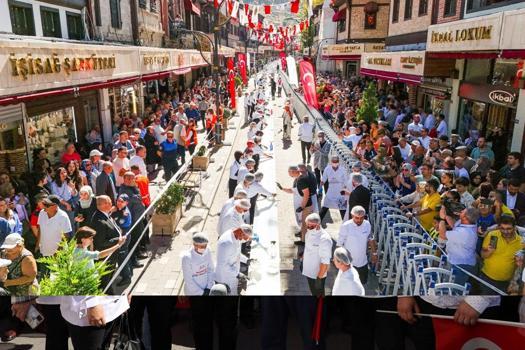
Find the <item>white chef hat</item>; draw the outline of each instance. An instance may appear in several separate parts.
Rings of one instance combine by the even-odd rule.
[[[234,198],[239,199],[246,199],[247,197],[247,193],[244,189],[240,188],[236,188],[234,192]]]
[[[350,265],[352,262],[352,258],[350,253],[346,248],[342,247],[339,247],[335,249],[334,254],[334,258],[340,262],[346,265]]]
[[[239,207],[243,208],[241,209],[249,210],[251,206],[250,201],[247,199],[238,199],[234,201],[234,206]]]
[[[207,244],[209,241],[207,235],[203,232],[195,232],[192,237],[193,243],[198,244]]]

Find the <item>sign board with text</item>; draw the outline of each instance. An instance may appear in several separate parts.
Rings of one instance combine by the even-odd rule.
[[[401,52],[390,52],[370,53],[366,53],[361,56],[361,68],[390,72],[422,76],[424,71],[425,57],[425,51],[403,51]]]

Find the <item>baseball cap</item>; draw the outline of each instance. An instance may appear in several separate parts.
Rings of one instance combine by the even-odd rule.
[[[97,156],[102,156],[103,154],[103,153],[96,149],[94,149],[90,151],[89,155],[90,157]]]
[[[1,247],[0,245],[0,249],[11,249],[15,247],[20,244],[24,244],[24,240],[19,233],[13,233],[8,235],[7,235]]]

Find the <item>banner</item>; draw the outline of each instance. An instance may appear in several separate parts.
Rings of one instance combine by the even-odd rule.
[[[287,67],[286,62],[286,57],[285,53],[281,51],[279,54],[281,61],[281,66],[283,71],[286,71]]]
[[[246,64],[248,71],[249,72],[250,72],[251,66],[251,54],[248,52],[246,59]]]
[[[296,0],[291,2],[291,12],[294,13],[298,13],[299,8],[300,0]]]
[[[460,325],[453,320],[433,317],[434,332],[436,337],[436,350],[448,350],[452,349],[471,350],[483,349],[490,350],[497,350],[516,349],[520,347],[516,344],[524,344],[525,340],[525,333],[523,328],[510,325],[506,325],[489,323],[478,323],[474,326],[468,327]]]
[[[291,86],[299,87],[296,65],[296,62],[293,56],[288,56],[286,59],[287,66],[289,67],[288,72],[289,82]]]
[[[239,18],[238,17],[239,7],[239,2],[235,1],[234,0],[231,13],[231,17],[235,19]]]
[[[234,65],[233,58],[228,58],[227,65],[228,70],[229,82],[228,89],[229,87],[230,100],[231,108],[234,109],[236,108],[236,95],[235,82],[235,78]]]
[[[248,80],[247,79],[246,60],[245,54],[241,53],[238,53],[238,56],[237,56],[240,69],[241,76],[243,80],[243,82],[246,86]]]
[[[316,91],[316,85],[314,68],[310,62],[303,60],[299,63],[300,75],[301,83],[303,87],[303,91],[305,99],[308,105],[313,107],[317,109],[319,108]]]

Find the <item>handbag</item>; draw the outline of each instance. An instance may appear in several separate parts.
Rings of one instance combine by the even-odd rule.
[[[113,342],[112,350],[143,350],[144,348],[143,344],[137,337],[134,331],[132,332],[130,325],[129,319],[128,312],[125,312],[121,317],[118,326],[118,332]]]

